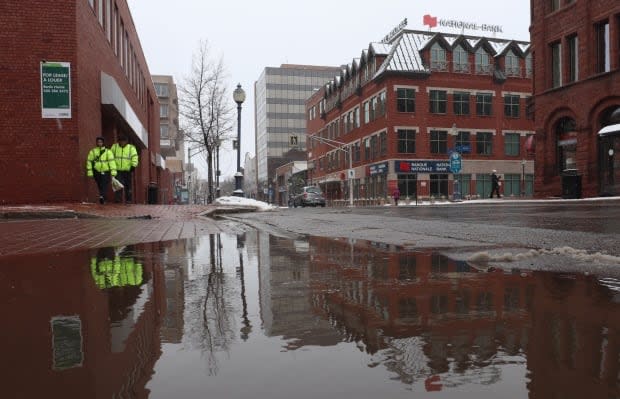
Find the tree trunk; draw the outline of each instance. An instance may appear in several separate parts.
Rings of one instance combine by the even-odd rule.
[[[209,204],[213,202],[213,152],[211,148],[207,148],[207,156],[208,178],[208,201],[207,201]]]

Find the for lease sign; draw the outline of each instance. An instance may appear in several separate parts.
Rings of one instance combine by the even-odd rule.
[[[70,73],[70,63],[66,62],[40,62],[41,92],[42,118],[71,118],[71,96]]]

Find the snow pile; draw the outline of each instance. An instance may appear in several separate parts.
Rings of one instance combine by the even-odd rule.
[[[571,247],[557,247],[559,248],[530,250],[522,253],[515,253],[491,254],[485,251],[472,254],[468,260],[473,263],[500,262],[513,262],[545,255],[560,255],[569,257],[581,261],[585,262],[609,264],[620,264],[620,258],[612,255],[604,254],[599,252],[593,253],[589,253],[585,250],[576,249]]]
[[[217,205],[231,206],[235,206],[250,207],[255,208],[260,211],[266,211],[275,209],[276,207],[273,206],[264,202],[248,198],[233,196],[229,196],[225,197],[219,197],[213,202]]]

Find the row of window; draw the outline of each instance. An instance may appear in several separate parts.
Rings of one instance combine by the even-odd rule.
[[[580,62],[579,53],[580,46],[578,34],[572,34],[567,36],[562,40],[554,42],[549,44],[551,57],[550,58],[551,79],[550,84],[552,88],[560,87],[565,84],[578,81],[580,77],[579,62]],[[591,43],[594,50],[592,60],[594,67],[593,69],[595,73],[603,73],[611,71],[611,61],[610,54],[611,48],[610,25],[608,20],[604,20],[594,25],[593,39],[595,43]],[[618,18],[618,23],[620,26],[620,18]]]
[[[489,93],[479,93],[472,95],[468,92],[455,91],[452,95],[453,114],[457,115],[466,116],[471,114],[471,97],[475,98],[475,112],[477,116],[493,116],[493,95]],[[329,123],[326,128],[318,133],[321,138],[336,139],[341,134],[346,134],[357,128],[361,127],[359,111],[359,106],[343,114],[341,118]],[[364,118],[364,123],[367,124],[384,115],[386,111],[386,92],[384,91],[363,102]],[[396,108],[399,113],[414,113],[416,109],[415,89],[409,88],[398,88],[396,92]],[[448,114],[448,92],[444,90],[429,90],[429,112],[435,114]],[[519,95],[511,94],[505,94],[503,98],[504,102],[504,116],[510,118],[519,118],[521,114],[521,101]],[[315,117],[316,108],[312,106],[309,110],[310,121]]]
[[[448,51],[438,42],[431,46],[430,53],[430,69],[434,71],[445,72],[449,71]],[[459,73],[472,73],[471,64],[469,59],[470,53],[458,44],[452,51],[452,72]],[[492,73],[494,68],[491,62],[492,57],[483,47],[479,47],[474,54],[474,73],[477,74],[487,75]],[[508,50],[504,57],[504,75],[511,77],[523,77],[521,62],[521,57],[517,56],[512,50]],[[533,74],[532,55],[528,53],[525,57],[524,61],[525,69],[525,77],[530,78]]]
[[[353,179],[353,199],[372,198],[388,198],[392,195],[387,191],[387,180],[385,174],[379,174],[360,179]],[[475,185],[472,186],[472,174],[458,174],[453,176],[458,183],[458,189],[463,197],[474,195],[481,197],[489,197],[492,187],[492,179],[490,174],[475,174]],[[504,174],[502,181],[502,195],[507,196],[533,196],[534,174]],[[437,198],[442,197],[448,198],[451,192],[449,189],[452,183],[449,179],[449,174],[441,173],[429,174],[429,195]],[[401,193],[401,198],[415,198],[418,190],[418,180],[416,174],[398,174],[398,186]],[[344,185],[344,198],[348,198],[348,185]]]
[[[115,0],[87,0],[103,29],[107,40],[118,59],[121,67],[124,71],[130,85],[134,91],[144,108],[147,104],[146,97],[147,87],[144,73],[134,49],[136,48],[129,38],[128,32],[125,28],[125,24],[120,14]]]
[[[363,160],[367,162],[379,159],[386,156],[388,152],[388,138],[386,130],[351,144],[350,148],[354,163],[358,163]],[[477,132],[474,136],[468,131],[459,131],[456,135],[453,149],[463,154],[475,154],[488,156],[493,155],[493,132]],[[347,167],[348,155],[344,156],[342,150],[329,151],[325,156],[318,159],[318,169],[327,171],[340,170]],[[397,129],[396,153],[401,154],[416,154],[416,131],[412,129]],[[431,154],[449,154],[448,131],[432,130],[429,136],[429,150]],[[504,155],[515,157],[521,155],[520,133],[505,133],[504,138]],[[314,144],[314,139],[309,142]]]

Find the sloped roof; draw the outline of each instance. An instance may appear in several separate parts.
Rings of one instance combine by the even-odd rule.
[[[369,47],[372,52],[376,55],[387,55],[390,53],[392,46],[391,44],[385,43],[372,42]]]

